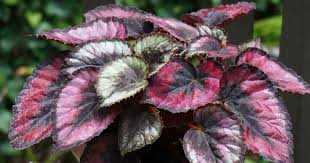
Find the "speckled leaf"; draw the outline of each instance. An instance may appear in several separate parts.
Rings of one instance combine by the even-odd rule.
[[[56,84],[59,77],[61,67],[64,61],[66,55],[62,55],[57,57],[53,57],[47,62],[38,66],[34,71],[32,76],[27,79],[22,90],[16,99],[15,104],[13,107],[13,115],[11,121],[9,132],[9,139],[12,146],[16,149],[25,149],[47,137],[51,135],[52,129],[52,122],[51,115],[53,108],[54,101],[53,97],[56,92],[58,88]]]
[[[238,64],[246,63],[256,67],[258,68],[265,73],[268,77],[270,79],[276,83],[276,87],[283,91],[287,91],[295,93],[304,94],[309,94],[310,92],[310,85],[307,83],[298,75],[292,70],[287,67],[283,64],[278,61],[277,60],[277,59],[267,54],[262,50],[255,48],[250,48],[248,49],[242,53],[238,59]]]
[[[175,40],[171,38],[167,35],[159,33],[153,33],[151,34],[145,35],[139,38],[134,46],[135,55],[142,57],[147,62],[150,67],[150,76],[154,74],[168,62],[172,54],[173,50],[176,50],[180,45]]]
[[[168,18],[162,18],[151,15],[149,15],[144,19],[152,23],[156,26],[157,26],[164,31],[168,33],[174,37],[182,41],[186,42],[200,35],[197,29],[176,19]]]
[[[208,56],[215,57],[225,58],[234,57],[238,55],[239,51],[237,47],[229,45],[224,47],[223,48],[221,44],[218,40],[211,36],[206,36],[208,35],[204,36],[201,36],[191,41],[189,44],[186,55],[187,58],[197,55],[202,54],[207,54]]]
[[[200,163],[217,163],[228,162],[239,163],[243,162],[243,156],[245,149],[243,144],[242,135],[242,129],[238,121],[234,115],[224,110],[222,106],[218,105],[210,105],[210,106],[196,110],[194,114],[194,119],[201,127],[201,129],[189,129],[186,133],[183,140],[183,146],[185,154],[190,162],[193,163],[199,162]]]
[[[98,79],[96,85],[97,93],[101,99],[100,100],[100,104],[102,107],[109,106],[130,97],[143,90],[148,84],[146,78],[148,74],[148,66],[145,61],[141,59],[136,57],[129,56],[125,57],[110,62],[101,69],[98,75]]]
[[[82,144],[88,141],[92,138],[98,135],[112,123],[115,117],[119,114],[120,110],[117,108],[99,108],[98,99],[95,89],[94,84],[97,74],[97,69],[93,68],[85,68],[87,69],[80,70],[76,72],[72,75],[70,80],[68,80],[64,83],[62,89],[59,94],[58,100],[56,104],[56,109],[54,115],[55,124],[54,125],[53,138],[55,143],[53,151],[65,150]]]
[[[125,41],[115,40],[108,40],[104,41],[98,41],[90,42],[81,46],[79,46],[74,50],[73,51],[68,58],[66,58],[62,71],[66,73],[71,74],[77,70],[82,69],[80,68],[92,67],[99,68],[111,61],[122,57],[132,55],[132,51],[130,47]]]
[[[246,146],[254,152],[259,154],[268,160],[275,162],[292,162],[293,145],[292,143],[291,124],[289,121],[289,116],[287,110],[279,97],[277,97],[276,92],[271,83],[263,72],[252,66],[246,64],[242,64],[237,67],[230,68],[223,76],[221,80],[221,95],[227,109],[234,113],[240,121],[244,131],[243,136]]]
[[[255,10],[256,6],[255,3],[243,2],[239,2],[239,3],[220,6],[214,8],[202,9],[196,12],[195,12],[182,16],[182,20],[190,24],[200,23],[204,23],[208,26],[215,26],[222,25],[226,23],[234,20],[240,16],[246,14],[250,13],[251,11]]]
[[[118,132],[118,142],[120,150],[123,155],[129,152],[131,152],[142,148],[146,145],[151,144],[157,140],[160,136],[163,126],[163,124],[160,116],[158,110],[141,105],[135,105],[125,111],[121,119]]]
[[[132,37],[139,36],[147,32],[149,32],[149,29],[147,29],[148,25],[144,20],[145,16],[147,13],[143,11],[136,8],[126,7],[127,6],[122,6],[111,4],[104,6],[100,6],[84,14],[85,17],[87,22],[89,21],[96,20],[94,19],[105,17],[103,18],[110,17],[116,17],[121,19],[124,20],[125,25],[128,32],[128,36]]]
[[[227,35],[224,30],[225,29],[223,29],[216,27],[212,27],[212,28],[202,24],[198,24],[196,28],[197,28],[201,36],[205,35],[209,35],[214,37],[221,41],[226,41],[227,43]]]
[[[160,71],[151,78],[149,87],[146,90],[143,98],[141,102],[155,105],[158,108],[164,109],[174,113],[179,112],[186,112],[197,108],[205,105],[212,102],[217,98],[219,91],[220,78],[222,77],[222,67],[217,63],[211,60],[206,60],[203,62],[196,68],[190,63],[182,59],[174,59],[166,64]]]
[[[117,137],[116,135],[109,133],[105,133],[95,138],[87,144],[87,145],[81,157],[81,163],[140,163],[140,160],[136,157],[129,156],[123,157],[122,157],[118,148]]]
[[[122,20],[121,20],[117,18],[99,18],[101,19],[94,20],[83,24],[79,26],[77,26],[62,30],[58,29],[55,29],[45,33],[37,34],[36,36],[59,42],[66,44],[73,44],[71,45],[81,44],[89,41],[105,39],[109,39],[116,38],[123,39],[127,37],[127,33],[126,28]]]

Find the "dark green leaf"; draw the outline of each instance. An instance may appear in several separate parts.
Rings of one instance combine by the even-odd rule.
[[[154,142],[159,138],[163,127],[162,121],[158,111],[153,108],[144,108],[138,105],[127,109],[123,115],[119,126],[118,137],[118,141],[120,150],[122,155],[126,154],[126,153],[134,151]]]

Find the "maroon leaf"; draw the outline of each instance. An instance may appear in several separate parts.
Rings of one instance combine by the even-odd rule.
[[[153,143],[159,138],[162,131],[163,125],[161,118],[158,111],[154,108],[149,108],[143,105],[135,105],[131,108],[127,109],[122,116],[119,126],[118,135],[118,142],[120,150],[122,155],[142,148],[145,146]]]
[[[185,154],[191,163],[195,163],[197,162],[202,163],[229,162],[240,163],[243,161],[244,147],[242,137],[242,129],[238,121],[233,114],[224,111],[223,107],[219,105],[213,105],[196,110],[194,114],[194,119],[201,127],[201,129],[189,129],[186,133],[183,140],[183,146]]]
[[[202,54],[207,54],[208,56],[215,57],[225,58],[234,57],[238,55],[239,51],[237,47],[229,45],[224,47],[223,48],[221,44],[218,40],[211,36],[205,35],[207,36],[201,36],[191,41],[189,44],[186,55],[187,58],[197,55]]]
[[[52,57],[48,62],[38,66],[34,71],[32,76],[27,79],[22,90],[16,99],[16,102],[12,109],[13,111],[13,115],[11,121],[9,132],[9,136],[10,142],[14,148],[19,149],[24,149],[30,147],[30,146],[39,142],[46,137],[50,136],[52,129],[52,122],[51,117],[52,107],[54,103],[53,96],[56,93],[57,89],[56,81],[59,77],[61,67],[64,61],[65,55],[60,55],[62,56]]]
[[[190,63],[182,59],[174,59],[166,64],[160,71],[151,78],[149,87],[145,91],[142,101],[144,103],[152,104],[159,108],[167,110],[174,113],[179,112],[186,112],[197,108],[205,105],[214,101],[218,95],[219,91],[219,82],[222,75],[222,67],[217,63],[211,60],[206,60],[202,63],[196,68]]]
[[[278,61],[277,60],[277,59],[267,54],[262,50],[255,48],[250,48],[248,49],[242,53],[238,59],[238,64],[246,63],[256,67],[258,68],[265,73],[268,77],[270,79],[276,83],[276,87],[281,90],[283,91],[287,91],[295,93],[305,94],[309,94],[310,92],[310,87],[308,83],[307,83],[298,75],[292,70],[288,68],[283,64]]]
[[[147,15],[145,19],[146,20],[161,28],[164,31],[168,33],[174,37],[182,41],[186,42],[200,35],[197,29],[193,27],[178,20],[170,18],[162,18],[151,15]]]
[[[118,148],[117,143],[117,136],[112,134],[104,134],[100,136],[95,138],[87,144],[87,146],[84,151],[83,155],[81,157],[81,163],[138,163],[141,161],[136,157],[122,157]]]
[[[124,6],[114,5],[115,4],[111,4],[104,6],[100,6],[84,14],[87,23],[88,22],[94,20],[101,17],[107,18],[108,17],[116,17],[121,19],[124,20],[128,33],[128,36],[132,37],[137,36],[139,36],[147,32],[150,32],[149,29],[146,29],[148,24],[144,21],[145,16],[147,13],[143,11],[136,8],[132,8]]]
[[[242,2],[238,2],[240,3],[225,5],[213,8],[199,10],[199,11],[184,15],[181,19],[189,24],[202,23],[206,24],[208,26],[218,26],[234,20],[238,17],[242,15],[247,14],[256,9],[255,4],[256,3]]]
[[[286,109],[281,100],[276,94],[275,90],[265,74],[256,68],[246,64],[242,64],[237,67],[229,69],[223,76],[221,80],[221,86],[222,90],[221,94],[223,99],[224,99],[226,108],[235,114],[240,121],[244,131],[243,136],[245,140],[245,143],[249,149],[269,160],[276,162],[291,162],[292,156],[292,136],[290,131],[291,127],[291,123],[289,121],[289,116]]]
[[[124,24],[123,21],[117,18],[101,18],[83,24],[79,26],[72,27],[64,30],[56,29],[50,31],[45,33],[38,34],[35,36],[45,38],[51,40],[57,41],[62,43],[69,44],[73,45],[80,44],[90,41],[96,40],[107,39],[117,38],[122,39],[126,38],[127,34],[127,32]]]
[[[97,69],[91,68],[80,70],[73,74],[70,79],[63,83],[63,87],[59,94],[58,100],[56,104],[56,108],[54,116],[55,122],[55,129],[53,132],[53,138],[56,144],[55,143],[53,151],[68,149],[82,144],[88,141],[92,138],[98,135],[112,123],[115,117],[119,114],[120,110],[117,108],[99,108],[98,102],[98,98],[95,90],[94,83],[96,79]]]

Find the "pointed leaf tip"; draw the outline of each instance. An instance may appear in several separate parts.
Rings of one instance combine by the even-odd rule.
[[[199,10],[199,11],[184,15],[181,19],[189,24],[202,23],[206,24],[208,26],[221,26],[226,23],[234,20],[240,16],[243,15],[248,14],[252,11],[256,9],[256,7],[255,3],[251,2],[239,2],[239,3],[224,5],[212,8],[204,9]]]
[[[112,39],[114,38],[123,39],[127,37],[127,32],[124,24],[123,21],[117,18],[100,18],[83,24],[79,26],[77,26],[62,30],[58,29],[55,29],[45,33],[38,34],[34,35],[38,37],[44,38],[66,44],[73,45],[82,44],[90,41],[106,39]]]
[[[55,104],[54,95],[58,89],[57,81],[59,78],[60,70],[63,64],[65,58],[68,55],[66,54],[61,55],[50,58],[46,63],[40,65],[35,69],[33,73],[26,81],[22,90],[18,96],[17,96],[15,105],[13,107],[13,113],[9,130],[9,138],[10,142],[15,149],[24,149],[29,147],[39,142],[43,139],[50,136],[52,129],[52,118],[51,118],[54,102]]]
[[[100,98],[100,105],[103,107],[109,106],[128,98],[136,94],[144,89],[148,85],[148,81],[146,80],[148,73],[148,67],[147,63],[143,60],[137,57],[131,56],[127,56],[129,57],[125,57],[109,62],[106,66],[102,67],[98,75],[98,79],[96,85],[97,94]]]
[[[304,94],[310,94],[310,85],[303,79],[292,70],[280,62],[275,58],[269,55],[265,52],[262,50],[255,48],[249,48],[243,52],[239,57],[237,61],[238,64],[246,63],[258,68],[262,71],[267,75],[269,79],[276,83],[276,87],[281,90],[295,93]]]
[[[289,121],[289,116],[287,110],[283,104],[281,99],[277,96],[272,84],[267,78],[267,77],[263,72],[252,66],[246,64],[242,64],[237,67],[231,67],[223,76],[221,80],[221,95],[227,109],[236,115],[240,122],[244,131],[243,136],[246,146],[254,152],[259,154],[268,160],[276,162],[291,162],[292,160],[293,147],[291,129],[291,124]]]
[[[186,42],[198,36],[199,36],[199,31],[195,28],[183,22],[176,19],[170,18],[162,18],[151,15],[147,15],[145,19],[147,21],[152,23],[156,26],[157,26],[162,30],[168,33],[174,37],[181,41]]]

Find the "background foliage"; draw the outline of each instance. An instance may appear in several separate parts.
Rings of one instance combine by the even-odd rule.
[[[42,152],[42,149],[46,149],[49,140],[33,149],[29,149],[22,151],[16,151],[11,148],[7,139],[7,131],[11,114],[11,108],[14,103],[15,98],[19,92],[26,77],[30,75],[35,66],[49,55],[57,54],[61,50],[66,50],[68,47],[40,39],[29,37],[29,35],[46,31],[52,28],[64,28],[82,22],[82,6],[80,1],[76,0],[67,0],[63,1],[59,0],[0,0],[0,162],[26,162],[30,161],[37,162],[74,162],[74,158],[69,154],[61,154],[50,156],[47,150]],[[278,46],[281,32],[281,19],[282,0],[256,0],[257,5],[256,20],[254,31],[254,36],[258,36],[262,37],[262,41],[268,46]],[[178,17],[183,13],[194,11],[207,6],[216,6],[221,4],[221,0],[168,0],[116,0],[116,3],[131,6],[135,6],[157,15],[165,17],[169,16]],[[246,163],[262,162],[260,157],[253,155],[249,155]],[[39,148],[40,152],[36,152]]]

